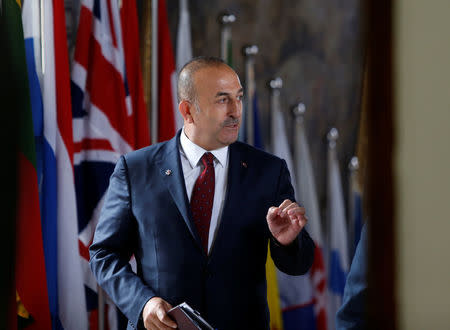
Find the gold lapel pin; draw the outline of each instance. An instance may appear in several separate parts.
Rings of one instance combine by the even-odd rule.
[[[168,169],[165,171],[165,174],[166,176],[170,176],[172,174],[172,170]]]

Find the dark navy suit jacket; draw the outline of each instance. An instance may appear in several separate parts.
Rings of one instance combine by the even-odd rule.
[[[179,150],[179,133],[172,140],[132,152],[120,158],[111,177],[100,218],[90,250],[91,267],[99,283],[129,320],[128,329],[138,327],[144,305],[152,296],[158,296],[175,305],[185,301],[199,311],[216,329],[269,329],[269,319],[266,294],[265,266],[269,241],[273,260],[280,270],[292,275],[305,274],[312,264],[314,244],[304,228],[293,243],[286,247],[279,245],[271,235],[266,220],[266,214],[270,206],[277,206],[286,198],[294,200],[294,193],[285,161],[274,156],[239,142],[230,145],[228,179],[224,206],[216,238],[209,256],[203,251],[200,240],[193,222],[183,176]],[[137,263],[137,274],[133,273],[128,261],[134,253]]]

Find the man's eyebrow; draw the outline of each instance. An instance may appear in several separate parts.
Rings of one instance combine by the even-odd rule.
[[[226,96],[230,95],[232,93],[224,92],[217,92],[215,96],[215,97]],[[237,93],[240,94],[238,93],[243,93],[243,88],[242,88],[240,89],[239,89]]]

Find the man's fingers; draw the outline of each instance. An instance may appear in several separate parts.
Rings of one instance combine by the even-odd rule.
[[[278,216],[281,211],[278,207],[273,207],[273,206],[269,208],[267,215],[267,220],[272,220],[277,216]]]
[[[307,225],[308,220],[306,216],[301,216],[297,217],[295,221],[296,221],[298,226],[301,228],[302,228]]]
[[[160,306],[157,311],[157,316],[160,322],[164,325],[170,328],[176,328],[177,326],[177,325],[168,315],[166,310],[161,306]]]
[[[305,214],[306,212],[304,207],[301,207],[294,203],[287,207],[285,210],[289,216],[305,216]]]
[[[291,202],[293,201],[291,201],[288,199],[284,200],[279,206],[279,209],[283,210],[288,206],[293,203]]]
[[[160,297],[153,297],[148,301],[144,307],[143,313],[143,317],[144,325],[146,329],[160,329],[169,330],[177,327],[176,323],[167,315],[167,311],[171,309],[171,305]]]
[[[174,320],[171,319],[165,311],[158,311],[158,317],[162,324],[168,327],[168,329],[177,327],[177,325]]]

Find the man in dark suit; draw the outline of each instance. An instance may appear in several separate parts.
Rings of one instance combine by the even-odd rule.
[[[121,157],[112,175],[100,218],[90,250],[92,269],[99,283],[129,320],[128,329],[144,326],[148,329],[173,329],[177,325],[166,313],[172,306],[185,301],[194,308],[217,329],[269,329],[269,317],[266,293],[265,265],[269,241],[273,260],[280,270],[292,275],[305,274],[312,264],[314,244],[304,228],[307,221],[304,208],[294,202],[294,193],[285,161],[237,141],[242,111],[243,90],[237,74],[220,59],[203,57],[192,60],[181,71],[178,82],[179,109],[184,119],[184,128],[171,140],[136,151]],[[128,262],[133,253],[137,263],[137,273],[133,272]]]

